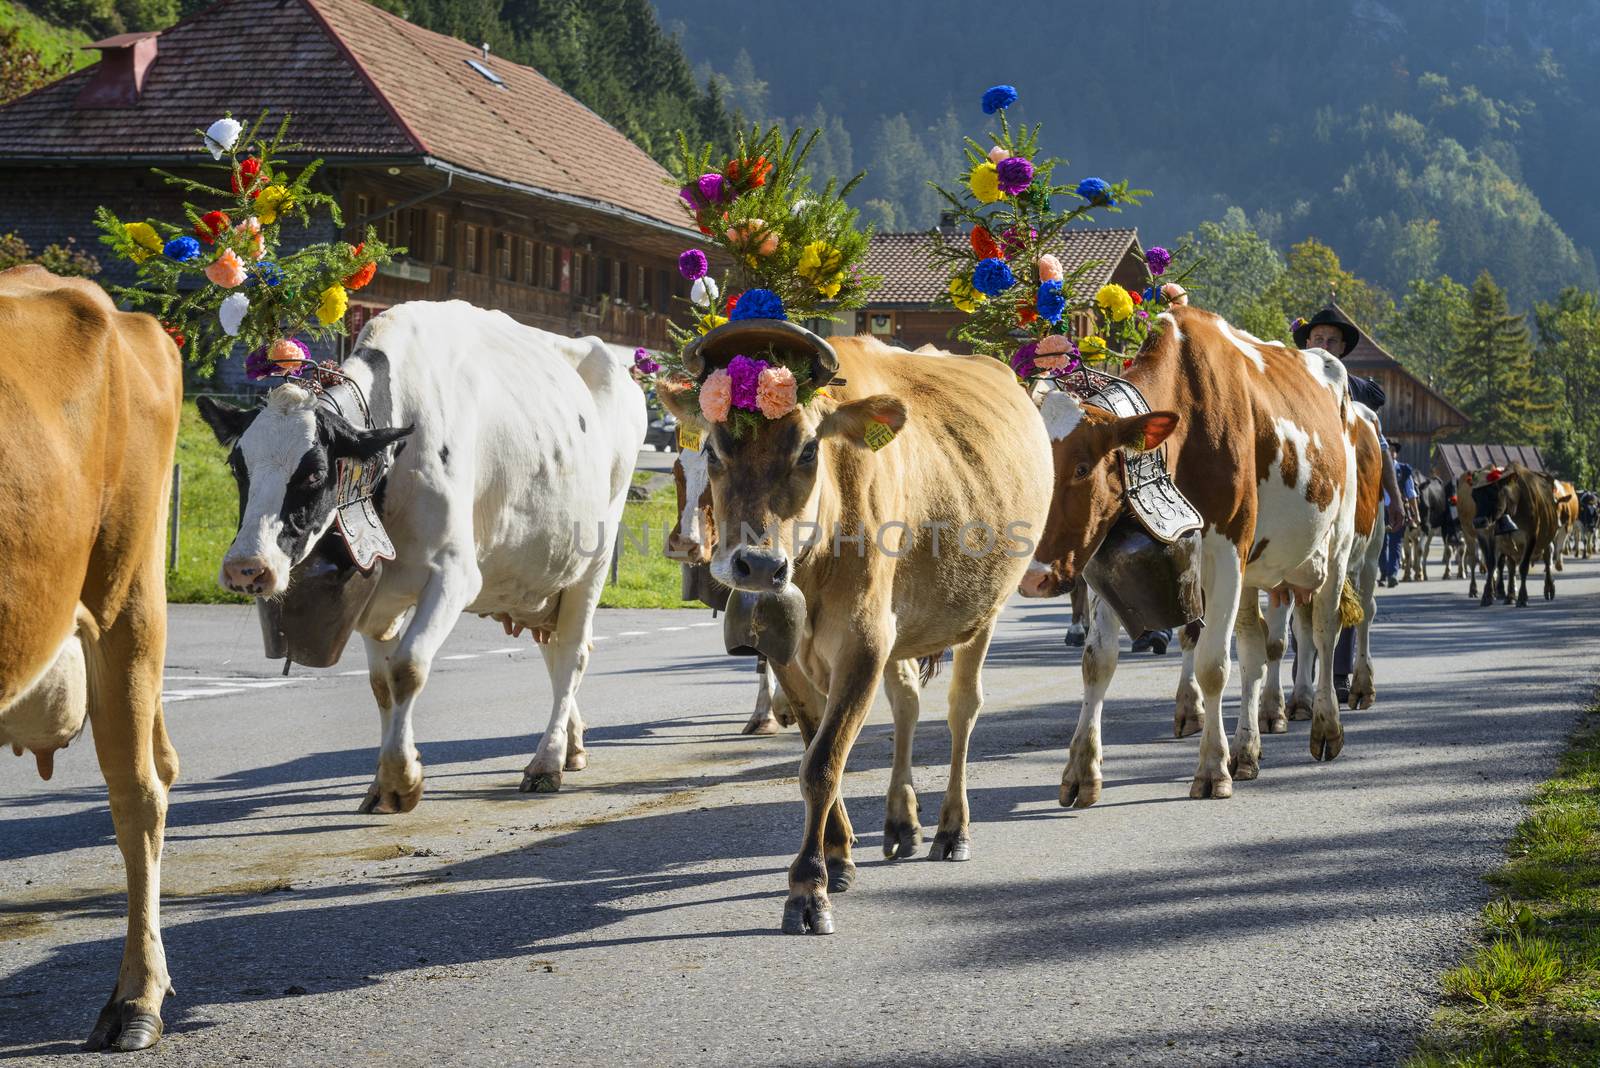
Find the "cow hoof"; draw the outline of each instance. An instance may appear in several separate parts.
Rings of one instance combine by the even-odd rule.
[[[1198,733],[1202,728],[1198,696],[1185,692],[1180,694],[1177,700],[1174,719],[1174,737],[1182,738]]]
[[[1259,753],[1235,753],[1230,759],[1229,771],[1233,778],[1238,781],[1248,781],[1255,780],[1259,775]]]
[[[742,729],[740,734],[748,736],[761,736],[778,734],[780,728],[777,718],[769,712],[764,716],[752,716]]]
[[[883,852],[886,859],[910,859],[915,857],[919,851],[922,843],[922,828],[914,823],[896,823],[891,821],[885,823],[883,839]]]
[[[1342,750],[1344,739],[1342,726],[1327,726],[1320,724],[1313,724],[1310,736],[1310,751],[1313,758],[1319,761],[1333,761]]]
[[[1352,686],[1349,696],[1348,707],[1354,710],[1368,710],[1375,704],[1376,698],[1375,687],[1369,683],[1365,684],[1359,682]]]
[[[1233,791],[1233,780],[1227,773],[1209,773],[1201,772],[1196,775],[1191,785],[1190,798],[1198,800],[1207,799],[1224,799],[1231,798]]]
[[[1070,648],[1079,648],[1084,646],[1086,642],[1086,628],[1080,624],[1071,624],[1067,630],[1064,641],[1066,646]]]
[[[1102,790],[1102,779],[1098,777],[1081,779],[1070,776],[1064,776],[1060,789],[1059,803],[1062,808],[1085,808],[1093,806],[1100,798]]]
[[[1288,720],[1284,710],[1280,709],[1273,713],[1258,715],[1258,726],[1261,733],[1266,734],[1284,734],[1288,732]]]
[[[830,906],[825,896],[815,893],[791,894],[785,905],[783,915],[782,930],[784,934],[799,935],[807,934],[820,935],[832,935],[835,929]]]
[[[929,859],[962,862],[970,860],[970,838],[967,833],[941,830],[935,836],[930,848]]]
[[[110,1049],[123,1052],[142,1050],[153,1046],[163,1034],[163,1022],[158,1014],[139,1010],[133,1003],[112,998],[102,1010],[90,1035],[83,1047],[84,1051],[96,1052]]]
[[[562,772],[525,772],[518,790],[523,793],[552,793],[559,792],[561,786]]]
[[[359,814],[398,814],[410,812],[418,806],[423,792],[423,783],[419,781],[415,787],[403,792],[387,789],[375,783],[370,787],[365,798],[358,808]]]
[[[828,889],[830,893],[842,893],[848,891],[854,884],[857,873],[856,865],[847,858],[828,858],[826,862],[828,875]]]
[[[580,751],[573,753],[569,753],[565,761],[563,770],[574,772],[581,771],[585,769],[587,765],[587,758],[586,751]]]
[[[1290,700],[1287,711],[1287,719],[1291,721],[1310,721],[1313,717],[1313,708],[1310,700],[1296,696]]]

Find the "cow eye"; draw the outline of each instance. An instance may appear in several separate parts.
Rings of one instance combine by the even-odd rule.
[[[721,459],[716,450],[708,443],[704,446],[703,450],[707,465],[711,468],[721,468]]]
[[[797,460],[799,466],[810,466],[816,463],[819,449],[819,439],[812,439],[802,447]]]
[[[1090,472],[1090,465],[1085,462],[1080,462],[1076,467],[1074,471],[1074,478],[1080,480],[1087,478]]]
[[[309,488],[314,488],[321,485],[325,479],[325,473],[320,470],[314,470],[308,472],[302,477],[302,484]]]

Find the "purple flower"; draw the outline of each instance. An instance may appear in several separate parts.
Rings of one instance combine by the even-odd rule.
[[[732,187],[720,173],[707,173],[699,177],[696,181],[685,186],[680,191],[680,198],[684,200],[693,211],[698,212],[711,206],[733,198]]]
[[[264,346],[249,353],[245,361],[245,370],[246,378],[251,381],[259,381],[271,376],[301,378],[307,375],[314,369],[310,362],[286,369],[268,358],[268,347]],[[303,341],[292,337],[289,341],[300,349],[305,359],[309,360],[309,349]]]
[[[643,375],[654,375],[660,371],[660,364],[651,357],[647,349],[640,347],[635,350],[633,363],[634,369]]]
[[[1135,313],[1137,317],[1143,320],[1148,320],[1149,314],[1147,310],[1140,308]]]
[[[732,402],[735,407],[753,411],[758,410],[758,387],[760,375],[769,366],[767,361],[750,358],[742,354],[734,356],[728,365],[727,370],[732,382]]]
[[[692,282],[704,277],[708,273],[709,267],[708,259],[705,252],[697,248],[687,250],[681,253],[678,259],[678,269],[683,277]]]
[[[1172,257],[1170,252],[1161,246],[1152,246],[1146,251],[1145,259],[1152,276],[1158,277],[1164,273],[1170,264]]]
[[[1009,195],[1017,195],[1025,191],[1031,185],[1034,175],[1034,166],[1027,158],[1018,156],[1013,156],[1003,160],[997,165],[998,185],[1001,191]]]
[[[1034,362],[1038,346],[1037,342],[1030,341],[1024,344],[1016,350],[1011,359],[1010,365],[1019,378],[1031,378],[1036,372]]]
[[[1009,227],[1000,234],[999,241],[1004,255],[1008,260],[1026,249],[1026,245],[1014,227]],[[1037,239],[1038,234],[1036,229],[1029,227],[1027,244]]]

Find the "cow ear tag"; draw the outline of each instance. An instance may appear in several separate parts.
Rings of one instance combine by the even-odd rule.
[[[695,451],[699,450],[703,441],[704,434],[701,428],[685,422],[679,422],[677,430],[677,439],[680,450],[686,450]]]
[[[864,429],[863,436],[865,444],[873,451],[878,451],[893,441],[896,436],[896,431],[885,423],[874,420],[869,422]]]

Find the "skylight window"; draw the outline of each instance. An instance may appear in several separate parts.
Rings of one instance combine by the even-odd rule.
[[[466,63],[489,82],[499,86],[504,86],[504,80],[484,63],[476,59],[467,59]]]

